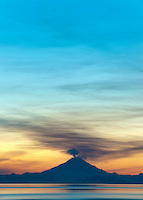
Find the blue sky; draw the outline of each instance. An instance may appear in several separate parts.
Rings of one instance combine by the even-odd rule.
[[[99,1],[95,0],[74,0],[70,1],[64,0],[0,0],[0,60],[0,92],[1,96],[0,101],[1,112],[0,121],[1,129],[5,132],[17,134],[43,144],[43,139],[35,139],[34,130],[33,128],[32,137],[27,134],[32,131],[25,127],[33,127],[37,125],[47,127],[53,133],[63,131],[68,133],[77,132],[88,136],[106,138],[112,138],[123,141],[142,137],[142,107],[143,95],[142,91],[143,85],[143,46],[143,4],[142,0],[103,0]],[[58,150],[63,150],[63,146],[60,146]],[[54,145],[49,148],[56,149]],[[80,150],[80,146],[74,145]],[[20,134],[19,126],[22,129]]]

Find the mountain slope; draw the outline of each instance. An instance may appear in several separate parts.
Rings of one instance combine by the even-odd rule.
[[[69,160],[65,163],[51,169],[43,172],[40,174],[43,175],[48,178],[50,178],[51,181],[63,183],[66,182],[85,182],[87,178],[94,176],[104,176],[108,174],[108,173],[91,165],[82,159],[78,157],[76,157]]]

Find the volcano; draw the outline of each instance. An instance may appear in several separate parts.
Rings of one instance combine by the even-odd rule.
[[[123,183],[121,184],[128,183],[143,183],[143,174],[141,173],[138,175],[119,175],[115,173],[109,173],[90,164],[81,158],[79,157],[76,157],[72,158],[66,162],[53,168],[49,170],[44,171],[40,173],[25,173],[21,175],[16,174],[4,175],[0,175],[0,183],[62,183],[77,184],[96,183],[108,183],[106,184],[115,183]]]
[[[65,163],[62,164],[49,170],[42,172],[41,175],[43,175],[49,179],[54,182],[64,183],[66,182],[70,183],[75,182],[85,182],[91,177],[95,176],[99,178],[99,177],[103,177],[109,174],[101,169],[99,169],[96,167],[90,164],[81,158],[79,157],[74,157],[76,158],[72,158]]]

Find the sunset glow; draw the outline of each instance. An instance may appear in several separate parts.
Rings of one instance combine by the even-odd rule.
[[[67,161],[71,156],[66,153],[68,149],[75,148],[78,150],[80,156],[92,164],[109,172],[115,172],[121,174],[138,174],[143,172],[143,163],[142,159],[143,151],[143,35],[143,1],[125,0],[110,1],[103,0],[99,1],[95,0],[74,0],[70,1],[64,0],[59,1],[57,0],[0,0],[0,75],[0,128],[0,174],[15,173],[21,174],[27,172],[39,172],[43,171]]]

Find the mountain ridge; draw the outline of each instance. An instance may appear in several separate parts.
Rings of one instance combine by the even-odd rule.
[[[74,183],[78,184],[78,183],[82,184],[83,183],[105,183],[110,184],[110,183],[114,184],[123,183],[121,184],[128,183],[134,183],[143,184],[143,174],[141,173],[138,175],[119,175],[115,173],[109,173],[92,165],[81,158],[79,157],[75,157],[73,158],[72,158],[66,162],[52,168],[48,170],[42,171],[44,172],[30,173],[26,172],[21,175],[17,174],[4,175],[0,175],[0,183],[70,183],[70,184]]]

